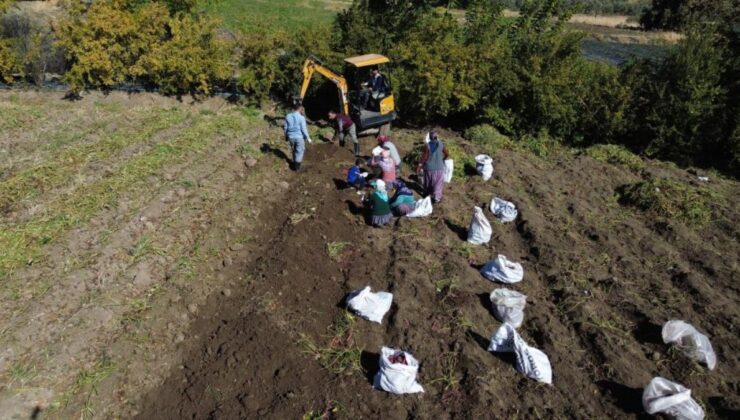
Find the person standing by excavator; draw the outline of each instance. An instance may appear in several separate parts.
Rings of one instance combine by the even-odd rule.
[[[344,148],[346,137],[348,134],[353,144],[353,148],[355,157],[359,157],[360,153],[360,149],[357,135],[356,126],[353,120],[348,115],[331,110],[328,114],[328,117],[330,121],[334,122],[335,126],[335,136],[338,137],[340,146]]]
[[[287,114],[285,118],[284,129],[286,140],[290,142],[292,153],[292,169],[297,172],[300,172],[305,150],[305,142],[311,142],[307,127],[306,120],[303,114],[303,106],[300,104],[295,104],[291,113]]]

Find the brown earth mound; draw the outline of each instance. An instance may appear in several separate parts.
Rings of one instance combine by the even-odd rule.
[[[447,188],[445,200],[428,219],[399,219],[391,226],[378,230],[365,225],[354,190],[342,189],[343,172],[351,161],[350,152],[325,143],[308,148],[306,173],[284,174],[291,188],[259,218],[263,230],[253,247],[256,253],[237,265],[247,284],[210,299],[187,334],[183,365],[173,368],[168,379],[127,412],[142,418],[353,418],[542,418],[635,418],[643,415],[640,393],[653,376],[662,376],[687,386],[711,417],[736,418],[740,415],[738,337],[738,185],[718,178],[700,186],[694,174],[653,162],[650,170],[640,172],[562,151],[546,159],[504,149],[494,156],[495,178],[486,184],[477,177],[455,180]],[[491,315],[488,294],[500,286],[483,279],[477,268],[499,253],[525,265],[524,281],[511,287],[529,296],[521,336],[548,355],[554,370],[552,387],[529,380],[516,371],[511,358],[486,351],[491,333],[501,324]],[[698,228],[618,204],[617,190],[651,175],[669,178],[714,191],[717,197],[711,222]],[[370,387],[383,345],[409,350],[421,363],[419,378],[427,393],[397,397]],[[710,371],[661,342],[660,327],[669,319],[683,319],[709,335],[718,357],[717,369]],[[520,208],[517,222],[501,225],[485,210],[494,227],[491,245],[475,248],[464,241],[474,204],[487,207],[494,195],[513,201]],[[394,305],[381,325],[346,316],[341,300],[349,291],[367,286],[394,293]],[[408,152],[417,133],[397,132],[400,150]]]

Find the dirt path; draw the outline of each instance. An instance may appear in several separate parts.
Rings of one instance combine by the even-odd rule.
[[[434,418],[490,416],[492,408],[503,416],[592,418],[605,416],[629,418],[641,413],[640,390],[654,374],[664,374],[697,390],[708,410],[722,418],[739,407],[731,376],[738,363],[727,340],[738,317],[724,320],[718,312],[704,313],[700,302],[716,301],[719,309],[737,301],[735,263],[711,262],[715,287],[730,293],[722,297],[707,287],[684,296],[671,281],[675,274],[644,271],[648,261],[681,261],[679,255],[716,253],[712,248],[703,248],[690,231],[676,226],[679,237],[656,248],[650,220],[612,205],[617,186],[640,179],[629,171],[607,166],[588,158],[561,157],[562,161],[524,160],[517,153],[502,151],[495,165],[500,174],[489,186],[476,179],[450,185],[445,202],[430,218],[418,220],[400,219],[392,228],[369,229],[355,210],[356,195],[334,185],[351,156],[327,144],[309,149],[310,170],[296,178],[285,201],[269,217],[277,226],[262,243],[263,254],[245,268],[255,280],[231,297],[215,296],[193,329],[184,364],[142,402],[138,418],[228,418],[243,417],[297,418],[309,413],[339,413],[339,417]],[[552,388],[528,380],[515,371],[511,359],[486,352],[489,336],[499,323],[490,314],[488,295],[495,286],[477,274],[477,267],[500,252],[525,264],[525,282],[513,287],[529,296],[522,336],[551,357],[556,381]],[[306,349],[306,339],[320,347],[337,341],[330,329],[345,313],[339,304],[347,292],[367,285],[394,293],[394,306],[381,327],[358,319],[343,337],[352,336],[344,348],[360,348],[362,370],[336,374],[322,367],[321,355]],[[698,320],[716,338],[715,347],[724,363],[715,373],[693,365],[658,341],[660,324],[674,317]],[[377,368],[378,351],[383,344],[409,350],[422,362],[420,381],[428,391],[422,395],[398,397],[371,389],[370,381]],[[488,204],[491,192],[518,202],[521,218],[514,224],[495,224],[491,247],[473,247],[463,242],[472,206]],[[337,261],[328,256],[328,243],[349,243]],[[677,263],[703,284],[712,284],[702,271]],[[663,300],[659,309],[650,290]],[[591,179],[579,178],[580,173],[590,173]]]
[[[540,158],[520,147],[495,152],[496,176],[487,184],[475,176],[455,179],[431,217],[417,220],[402,219],[383,229],[368,228],[357,206],[359,196],[340,187],[352,155],[330,144],[315,144],[308,149],[306,173],[289,173],[281,128],[269,125],[257,111],[232,107],[218,101],[190,106],[149,95],[127,97],[99,97],[69,105],[79,139],[59,138],[59,151],[89,150],[106,155],[100,162],[60,161],[59,171],[76,176],[43,179],[40,185],[15,182],[25,165],[4,166],[6,191],[28,200],[10,200],[0,240],[19,232],[27,246],[10,249],[25,258],[8,259],[7,247],[0,255],[11,269],[3,282],[0,333],[0,410],[6,418],[25,418],[37,411],[50,418],[300,418],[304,415],[371,418],[603,418],[634,418],[641,415],[640,391],[651,378],[659,374],[688,386],[712,418],[735,418],[739,415],[737,341],[740,184],[711,175],[711,182],[698,184],[696,174],[654,161],[639,169],[603,163],[562,148]],[[501,324],[491,315],[488,294],[498,286],[479,276],[478,267],[500,253],[525,265],[525,280],[511,287],[529,296],[521,336],[551,357],[555,385],[545,387],[515,371],[512,359],[487,352],[490,334]],[[694,227],[619,204],[619,188],[656,176],[708,190],[717,201],[709,224]],[[419,377],[426,394],[396,397],[370,388],[383,345],[409,350],[422,362]],[[717,370],[709,371],[662,343],[659,328],[669,319],[686,319],[710,336],[718,357]],[[473,205],[486,206],[495,195],[516,202],[520,217],[512,224],[493,223],[493,239],[487,247],[465,243]],[[381,326],[347,316],[340,302],[347,292],[367,285],[394,293],[394,305]],[[40,127],[24,140],[10,140],[5,146],[42,165],[59,158],[39,136],[55,127],[60,111],[11,122],[18,135],[29,122]],[[91,107],[101,113],[92,123],[105,130],[120,112],[116,133],[136,132],[136,139],[117,142],[115,152],[87,148],[99,141],[82,116]],[[143,113],[168,114],[176,106],[178,115],[150,133],[130,129]],[[399,129],[393,133],[402,154],[407,154],[421,133]],[[481,150],[452,133],[443,133],[473,157]],[[22,117],[27,110],[6,99],[1,105]],[[43,112],[43,100],[31,95],[30,103]],[[44,188],[44,194],[32,195],[34,187]],[[56,235],[40,237],[35,228]]]

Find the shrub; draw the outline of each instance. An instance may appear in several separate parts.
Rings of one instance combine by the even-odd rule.
[[[738,158],[739,144],[733,140],[733,133],[737,126],[740,104],[737,100],[739,92],[736,76],[738,59],[727,44],[728,40],[709,26],[696,26],[689,29],[678,47],[662,62],[641,61],[629,67],[625,72],[625,79],[632,87],[628,119],[629,130],[624,138],[631,148],[649,156],[671,160],[683,165],[713,166],[727,171]]]
[[[711,220],[712,212],[710,206],[711,201],[716,200],[716,195],[704,189],[699,188],[674,180],[651,178],[645,181],[621,187],[618,191],[621,203],[633,206],[645,211],[649,211],[666,218],[675,219],[691,225],[702,225],[707,223]]]
[[[538,157],[545,159],[549,157],[555,150],[558,146],[557,142],[551,137],[550,137],[546,131],[542,130],[537,135],[529,134],[524,134],[518,139],[516,145],[519,150],[531,153]]]
[[[65,79],[72,90],[78,92],[87,87],[107,88],[144,73],[137,63],[144,53],[157,45],[165,34],[168,11],[163,5],[155,3],[145,5],[132,12],[122,7],[120,2],[94,2],[86,13],[76,9],[70,10],[70,16],[59,23],[57,33],[59,44],[64,48],[71,67],[65,75]]]
[[[0,80],[10,84],[14,78],[14,74],[20,70],[20,67],[12,50],[9,40],[4,39],[0,39]]]
[[[585,154],[601,162],[617,165],[625,166],[632,170],[639,170],[645,167],[644,161],[638,156],[633,153],[623,146],[611,144],[604,144],[592,146],[585,150]]]
[[[287,43],[280,32],[276,34],[249,34],[241,35],[237,41],[237,49],[240,61],[237,79],[239,89],[248,96],[251,102],[256,103],[268,99],[275,83],[279,76],[279,50]]]
[[[513,149],[515,146],[514,142],[508,137],[500,133],[496,128],[491,125],[485,124],[481,124],[469,128],[465,131],[464,136],[467,140],[471,141],[474,145],[482,147],[488,154],[492,154],[501,149]]]
[[[29,77],[37,83],[42,83],[46,72],[61,74],[66,70],[63,51],[54,45],[55,41],[50,27],[51,17],[30,13],[24,9],[14,8],[2,16],[0,24],[2,28],[2,34],[7,40],[7,44],[12,51],[17,67],[16,71],[23,76]]]
[[[169,35],[163,38],[144,54],[136,65],[143,70],[145,77],[158,86],[164,94],[173,94],[185,92],[210,94],[215,86],[222,85],[231,75],[230,56],[229,45],[216,35],[217,22],[212,19],[189,15],[179,14],[169,19],[167,26]]]
[[[169,5],[173,11],[190,10],[196,3],[185,0],[165,2],[135,1],[118,0],[106,2],[94,2],[87,11],[77,7],[69,7],[69,17],[60,22],[57,33],[60,45],[65,48],[71,67],[64,77],[73,91],[79,91],[87,87],[106,88],[125,82],[136,81],[158,85],[164,94],[187,92],[210,93],[217,84],[230,77],[229,53],[226,42],[216,35],[217,22],[209,18],[183,13],[170,14]]]

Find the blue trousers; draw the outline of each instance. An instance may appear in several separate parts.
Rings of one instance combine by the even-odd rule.
[[[289,141],[291,145],[293,161],[295,163],[301,163],[303,160],[305,149],[305,142],[303,138],[298,139],[290,138]]]

